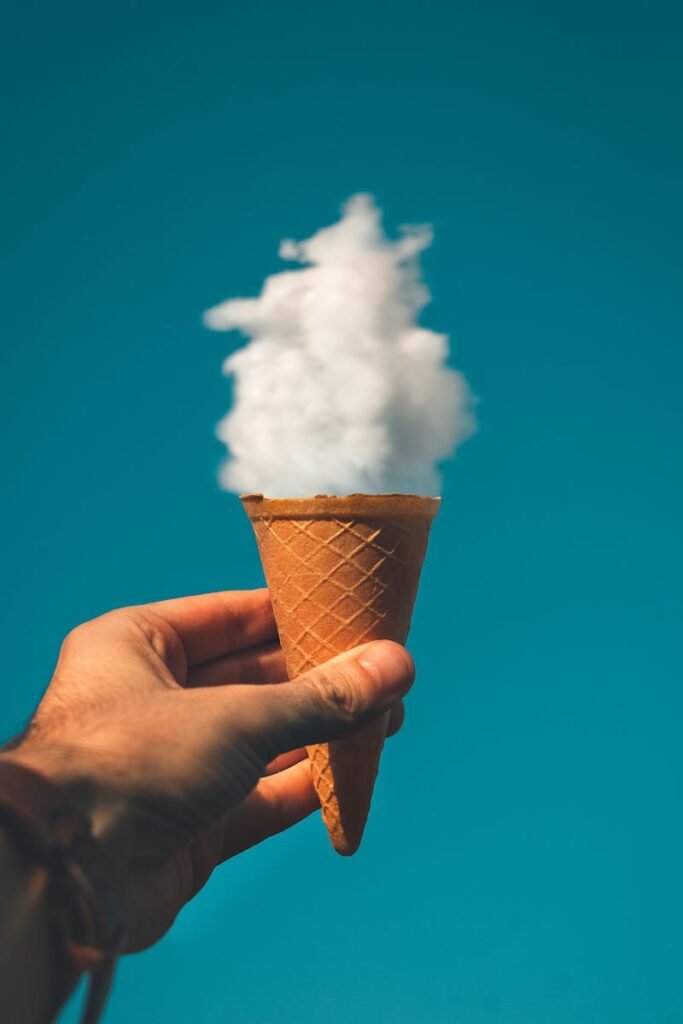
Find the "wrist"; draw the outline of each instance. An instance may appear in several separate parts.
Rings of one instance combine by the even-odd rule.
[[[60,789],[81,811],[90,821],[93,809],[93,795],[82,770],[69,750],[57,744],[44,744],[25,737],[11,749],[0,752],[0,765],[6,762],[18,765],[38,773]]]
[[[112,844],[109,840],[114,811],[110,801],[106,799],[101,786],[97,783],[97,773],[87,762],[82,751],[63,744],[51,742],[47,743],[33,739],[29,736],[10,749],[0,752],[0,763],[9,762],[37,773],[58,788],[69,802],[80,812],[88,823],[93,835],[106,851],[107,857],[116,859]]]
[[[0,822],[11,845],[3,845],[2,854],[11,858],[14,847],[15,873],[20,870],[24,883],[19,894],[19,907],[24,909],[32,894],[39,897],[39,913],[32,916],[42,931],[43,966],[52,978],[50,1002],[55,1009],[67,996],[78,974],[85,972],[91,975],[85,1020],[97,1020],[107,992],[116,958],[122,947],[124,935],[116,873],[101,845],[94,838],[87,818],[64,790],[38,768],[32,756],[30,765],[15,751],[0,758]],[[12,917],[7,930],[12,931]]]
[[[28,857],[6,824],[0,820],[0,933],[2,952],[0,959],[0,986],[5,1010],[21,1012],[21,1021],[43,1024],[52,1019],[77,982],[78,973],[59,952],[53,936],[48,895],[49,880],[47,871]]]

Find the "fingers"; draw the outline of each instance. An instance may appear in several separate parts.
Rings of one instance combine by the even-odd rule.
[[[299,744],[310,744],[336,738],[351,731],[390,708],[409,690],[414,678],[414,664],[404,647],[390,641],[377,641],[355,649],[315,668],[288,685],[272,689],[274,701],[273,709],[275,721],[279,710],[281,717],[280,722],[285,732],[290,731]]]
[[[225,860],[260,842],[269,837],[283,831],[309,815],[320,806],[311,779],[308,758],[277,774],[263,779],[238,808],[230,814],[223,828],[221,860]]]
[[[274,772],[263,779],[241,805],[230,814],[223,828],[221,860],[225,860],[290,827],[303,819],[319,808],[319,801],[313,786],[306,752],[303,748],[278,757],[268,768]],[[401,701],[392,708],[388,735],[397,731],[403,720],[403,706]]]
[[[266,766],[264,775],[272,775],[282,771],[303,760],[308,756],[306,748],[302,747],[289,752],[279,755]],[[400,701],[391,708],[387,731],[387,738],[395,735],[402,727],[405,716],[404,701]]]
[[[396,734],[402,727],[405,717],[405,709],[403,701],[400,701],[392,707],[387,728],[387,736],[390,737]]]
[[[279,755],[270,762],[265,768],[264,775],[271,775],[276,774],[307,758],[308,754],[305,746],[289,752]]]
[[[247,591],[231,591],[174,599],[143,606],[146,610],[161,618],[173,628],[182,643],[190,666],[206,661],[219,658],[229,653],[274,639],[277,634],[269,597],[266,589]]]
[[[287,679],[284,655],[277,641],[271,641],[244,651],[235,653],[194,666],[189,672],[186,686],[191,687],[208,687],[241,683],[278,683]]]
[[[244,688],[240,696],[242,727],[256,749],[263,752],[267,761],[276,754],[302,746],[330,740],[346,734],[392,707],[409,689],[415,676],[412,658],[403,647],[390,641],[378,641],[360,647],[327,662],[286,685],[265,685],[252,692],[252,688]],[[226,702],[226,713],[234,714],[235,706],[231,693],[237,696],[233,688],[217,691]]]

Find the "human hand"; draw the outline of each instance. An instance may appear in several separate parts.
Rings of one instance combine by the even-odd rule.
[[[364,645],[282,686],[286,673],[267,590],[202,595],[118,610],[79,626],[65,640],[53,678],[19,747],[1,756],[32,766],[65,787],[90,817],[94,830],[119,868],[129,951],[145,948],[163,936],[184,904],[203,886],[217,864],[306,817],[318,806],[303,745],[336,739],[392,707],[389,732],[396,731],[402,720],[401,698],[413,682],[413,662],[402,647],[386,640]]]

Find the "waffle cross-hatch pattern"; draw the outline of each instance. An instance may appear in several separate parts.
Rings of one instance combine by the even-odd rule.
[[[269,531],[273,540],[288,551],[287,568],[277,589],[281,596],[281,615],[288,622],[286,642],[288,661],[295,663],[294,675],[336,655],[346,648],[339,643],[340,636],[352,630],[355,636],[354,646],[378,637],[389,614],[386,596],[399,575],[404,574],[409,567],[401,552],[411,532],[396,522],[387,526],[364,522],[347,522],[340,520],[295,520],[263,519],[258,526]],[[394,631],[389,623],[386,636],[391,637]]]
[[[432,518],[438,507],[438,501],[410,496],[397,496],[296,499],[264,499],[259,496],[245,496],[244,503],[254,527],[290,678],[366,641],[390,639],[405,643]],[[360,843],[369,808],[389,716],[384,714],[346,738],[308,747],[313,781],[321,804],[322,815],[334,847],[339,853],[352,854]]]

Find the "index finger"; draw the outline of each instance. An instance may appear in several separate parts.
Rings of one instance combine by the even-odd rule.
[[[267,588],[248,591],[227,591],[173,599],[146,605],[146,609],[161,618],[171,626],[182,643],[189,666],[220,657],[226,654],[266,642],[278,636]]]

